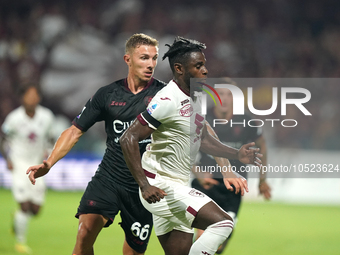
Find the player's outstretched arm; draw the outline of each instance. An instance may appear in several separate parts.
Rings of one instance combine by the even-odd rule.
[[[221,171],[225,185],[228,190],[233,191],[234,191],[237,195],[240,191],[242,196],[244,195],[244,191],[248,192],[248,185],[246,179],[237,173],[233,172],[229,161],[227,158],[219,157],[214,157],[214,158],[216,162],[221,168],[221,169],[225,169],[225,171]],[[219,140],[218,136],[208,122],[206,121],[207,130],[210,135]]]
[[[237,173],[232,171],[232,168],[230,163],[228,159],[220,157],[214,157],[214,158],[216,162],[221,168],[221,169],[225,169],[225,171],[221,171],[223,178],[224,183],[227,189],[231,191],[234,191],[237,195],[240,191],[242,196],[244,195],[245,191],[249,193],[247,181],[244,177]],[[213,179],[213,180],[217,181],[214,179]]]
[[[215,185],[218,185],[219,183],[216,179],[212,178],[212,174],[208,172],[201,172],[193,171],[197,179],[203,188],[207,190],[211,188]],[[230,166],[230,163],[228,159],[219,157],[214,157],[215,160],[217,164],[221,167],[226,166]],[[207,121],[205,121],[207,128],[208,133],[217,139],[219,140],[218,136],[217,135],[210,125]],[[198,169],[194,167],[193,169]]]
[[[236,159],[240,161],[245,164],[253,164],[259,166],[261,165],[261,160],[262,154],[259,153],[259,148],[250,148],[256,144],[254,142],[243,145],[239,150],[235,148],[225,145],[208,133],[206,124],[204,126],[202,136],[202,140],[200,150],[205,153],[218,157],[224,157],[230,159]]]
[[[52,166],[67,154],[78,141],[81,136],[85,133],[76,127],[77,126],[72,125],[72,126],[65,130],[61,135],[56,142],[52,151],[47,160],[44,160],[42,164],[37,165],[29,167],[26,173],[32,184],[35,184],[36,179],[47,174]]]
[[[261,135],[260,137],[255,140],[255,146],[259,148],[260,148],[261,154],[264,156],[260,159],[262,160],[262,164],[260,168],[260,172],[259,185],[258,184],[259,190],[259,194],[263,195],[266,200],[269,200],[271,197],[271,188],[267,182],[266,179],[266,172],[262,171],[262,168],[263,166],[267,166],[267,148],[265,140],[263,136]]]
[[[133,123],[123,134],[120,139],[120,143],[126,163],[133,176],[140,188],[142,193],[143,198],[149,203],[154,203],[158,201],[163,198],[167,195],[164,191],[154,186],[150,185],[146,177],[143,169],[141,163],[141,157],[139,149],[139,141],[145,139],[151,135],[154,130],[150,128],[146,125],[143,125],[136,119]]]

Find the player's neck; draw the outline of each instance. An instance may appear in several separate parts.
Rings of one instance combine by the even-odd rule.
[[[141,81],[140,79],[132,77],[133,76],[128,76],[127,79],[127,83],[128,87],[133,94],[136,94],[143,90],[148,83],[148,81]]]
[[[232,118],[233,114],[232,112],[234,111],[231,111],[233,110],[224,112],[218,111],[215,107],[214,110],[214,114],[217,118],[221,119],[225,119],[229,121]]]
[[[186,84],[183,80],[176,77],[173,78],[173,79],[181,90],[188,95],[190,95],[190,86]],[[193,95],[190,96],[193,97]]]
[[[30,117],[31,118],[33,118],[35,114],[35,110],[29,110],[25,109],[26,115]]]

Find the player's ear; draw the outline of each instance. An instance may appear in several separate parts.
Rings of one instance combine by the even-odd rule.
[[[129,67],[131,64],[131,58],[130,54],[125,54],[123,58],[124,58],[124,60],[127,64]]]
[[[184,68],[182,64],[178,63],[175,63],[174,66],[175,73],[182,75],[183,73],[183,68]]]

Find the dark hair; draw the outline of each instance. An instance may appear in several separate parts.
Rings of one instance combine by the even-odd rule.
[[[129,51],[132,49],[134,49],[141,45],[145,45],[158,46],[158,41],[150,36],[146,35],[142,33],[132,35],[126,42],[125,47],[125,53],[131,52]]]
[[[174,73],[174,64],[177,63],[181,63],[181,64],[185,63],[189,56],[191,52],[203,51],[201,50],[206,48],[205,44],[202,43],[195,40],[183,38],[184,37],[177,36],[175,39],[173,44],[171,45],[166,44],[169,48],[169,49],[164,55],[162,59],[163,60],[168,57],[171,69]]]
[[[24,84],[20,86],[19,87],[17,91],[18,95],[21,97],[31,88],[35,88],[37,92],[39,95],[40,97],[41,95],[41,90],[39,86],[34,83],[26,83],[28,84]]]

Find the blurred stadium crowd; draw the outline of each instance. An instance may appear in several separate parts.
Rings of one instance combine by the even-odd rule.
[[[270,77],[281,78],[340,78],[340,2],[335,0],[309,1],[279,0],[275,1],[255,0],[236,1],[200,0],[193,1],[109,0],[53,0],[49,1],[21,0],[1,0],[0,14],[0,124],[9,112],[19,105],[15,91],[22,84],[29,82],[39,82],[45,97],[42,104],[50,108],[57,114],[62,114],[71,119],[79,112],[86,101],[99,87],[126,76],[127,68],[123,61],[125,40],[133,33],[144,32],[160,40],[160,57],[165,51],[164,43],[172,43],[175,34],[205,42],[207,46],[206,54],[209,77],[221,77],[225,76],[251,78]],[[308,89],[313,96],[308,105],[313,117],[294,128],[275,128],[275,146],[311,149],[339,150],[340,138],[340,87],[335,80],[324,86],[311,85]],[[160,59],[155,74],[156,78],[168,81],[171,77],[169,66]],[[262,105],[271,104],[271,96],[266,95],[267,84],[257,84],[254,88],[260,96],[258,100]]]

